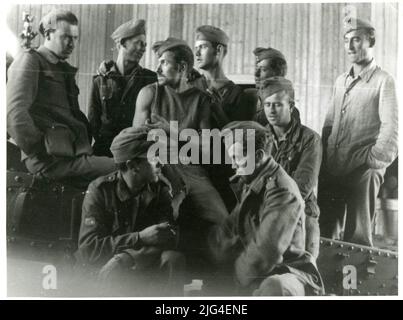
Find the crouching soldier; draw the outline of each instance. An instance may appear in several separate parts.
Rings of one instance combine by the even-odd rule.
[[[212,231],[209,238],[209,243],[214,260],[234,272],[236,281],[243,295],[253,294],[259,296],[300,296],[321,293],[323,289],[321,278],[312,255],[305,251],[305,226],[304,203],[297,185],[271,156],[271,135],[266,129],[256,122],[231,122],[224,129],[225,144],[236,171],[235,180],[239,180],[236,186],[237,191],[238,204],[227,218],[224,223]],[[234,134],[235,129],[242,129],[242,135]],[[253,153],[248,146],[252,142],[255,146]],[[248,149],[249,153],[243,154]]]
[[[131,293],[147,294],[155,281],[158,294],[171,294],[175,295],[182,292],[183,286],[181,278],[184,273],[184,256],[175,250],[178,231],[173,222],[170,191],[169,187],[159,180],[161,166],[158,158],[147,159],[147,151],[152,142],[147,141],[147,132],[142,128],[126,128],[112,141],[111,150],[119,170],[107,176],[101,177],[91,183],[84,199],[77,257],[80,262],[95,268],[101,279],[124,280],[119,284],[119,288],[131,289]]]

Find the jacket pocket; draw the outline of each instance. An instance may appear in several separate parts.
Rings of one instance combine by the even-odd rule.
[[[53,156],[60,157],[74,157],[75,154],[74,149],[73,138],[73,134],[70,129],[66,126],[58,124],[55,124],[46,130],[45,135],[45,145],[47,153]]]

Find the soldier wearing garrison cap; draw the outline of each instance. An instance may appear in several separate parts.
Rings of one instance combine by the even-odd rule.
[[[112,155],[109,149],[113,139],[121,130],[130,126],[135,112],[135,104],[139,91],[145,86],[157,80],[156,74],[148,69],[141,67],[139,63],[146,49],[146,33],[145,20],[131,20],[120,25],[110,36],[116,44],[118,52],[116,61],[103,61],[100,66],[97,74],[94,78],[89,104],[89,119],[93,135],[95,140],[94,145],[94,152],[97,154],[111,157]]]
[[[273,159],[280,164],[285,171],[293,178],[297,185],[305,202],[306,226],[306,250],[317,258],[319,251],[319,210],[316,192],[320,167],[322,158],[322,147],[320,137],[316,132],[301,124],[300,119],[293,116],[295,105],[295,95],[293,85],[291,81],[283,77],[272,77],[263,81],[259,90],[259,98],[262,103],[264,114],[266,118],[263,124],[272,134],[274,143],[271,152]]]
[[[345,219],[343,238],[346,241],[372,246],[372,224],[374,220],[376,199],[387,167],[397,158],[398,142],[398,109],[394,78],[376,63],[373,53],[375,42],[375,29],[369,21],[356,17],[347,16],[343,21],[344,41],[344,47],[349,61],[352,65],[347,72],[337,78],[334,88],[332,100],[328,108],[322,133],[324,151],[323,168],[319,188],[319,203],[321,207],[321,231],[323,236],[337,239],[341,237],[342,223]]]
[[[212,123],[213,127],[221,128],[228,123],[232,121],[251,120],[255,113],[255,106],[253,100],[248,100],[241,87],[237,85],[226,76],[223,69],[223,65],[228,49],[229,37],[224,31],[217,27],[209,25],[203,25],[196,28],[195,54],[196,64],[203,76],[203,80],[198,87],[211,96],[214,103],[212,106]],[[229,177],[233,175],[233,171],[230,165],[220,164],[218,165],[210,166],[213,183],[218,190],[226,204],[228,211],[232,209],[237,202],[228,184]],[[221,159],[224,159],[224,147],[222,153]]]
[[[171,37],[163,41],[156,42],[153,47],[159,60],[159,65],[157,70],[158,78],[158,83],[152,84],[145,87],[140,91],[136,105],[136,113],[132,123],[135,128],[145,125],[150,129],[163,129],[167,135],[173,134],[174,139],[177,133],[174,127],[170,126],[170,121],[177,121],[180,130],[191,128],[201,133],[201,129],[211,129],[211,97],[196,87],[193,82],[189,80],[189,76],[193,69],[194,59],[193,53],[189,46],[183,40]],[[207,171],[198,163],[191,163],[185,166],[180,159],[179,164],[169,166],[184,180],[186,187],[186,197],[181,208],[179,218],[182,224],[181,233],[181,243],[188,254],[197,259],[205,259],[205,234],[210,227],[222,221],[228,213],[222,199],[212,184]],[[200,145],[193,140],[188,143],[193,143],[195,148],[201,152],[206,152],[211,146],[203,139],[199,139]],[[194,265],[201,266],[200,262]]]
[[[207,239],[214,260],[221,268],[224,280],[231,287],[230,281],[236,280],[231,286],[237,286],[241,295],[270,296],[299,296],[310,295],[323,292],[323,285],[314,258],[305,249],[305,225],[304,202],[297,185],[279,164],[271,157],[271,150],[273,143],[270,131],[253,121],[230,122],[223,130],[224,136],[232,135],[233,139],[225,139],[226,148],[236,171],[233,181],[235,185],[234,189],[237,193],[238,204],[222,224],[214,228]],[[254,149],[250,150],[248,144],[251,138],[247,131],[254,132]],[[234,134],[234,130],[240,130],[243,134]],[[215,281],[220,282],[218,276]]]
[[[107,293],[122,293],[136,295],[143,295],[147,293],[154,295],[179,295],[183,287],[182,277],[185,271],[185,263],[183,255],[176,250],[178,232],[173,215],[171,203],[172,199],[169,186],[159,179],[161,167],[158,157],[147,158],[148,149],[154,143],[147,140],[147,130],[143,128],[134,128],[130,127],[121,131],[112,142],[111,151],[119,170],[107,176],[101,177],[90,184],[84,199],[77,257],[79,262],[88,266],[98,274],[98,279],[106,280],[111,287]],[[148,291],[153,285],[155,291]]]
[[[115,171],[115,166],[112,160],[106,157],[98,157],[93,155],[89,126],[87,118],[80,110],[78,99],[79,90],[75,78],[78,69],[65,62],[74,51],[79,36],[78,19],[72,12],[59,9],[54,9],[41,19],[39,30],[44,38],[44,43],[37,49],[31,49],[23,52],[13,63],[8,71],[7,96],[7,131],[17,145],[22,151],[22,158],[29,172],[51,179],[73,184],[80,187],[87,187],[89,182],[100,176]]]

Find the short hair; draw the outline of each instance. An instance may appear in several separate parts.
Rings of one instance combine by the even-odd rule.
[[[66,21],[68,23],[72,25],[78,25],[78,20],[75,14],[74,15],[71,11],[63,10],[52,10],[43,18],[42,19],[39,26],[39,32],[44,36],[46,36],[49,32],[57,30],[55,28],[58,22],[62,21]]]
[[[217,51],[218,45],[221,45],[223,48],[223,50],[224,55],[225,57],[228,51],[228,49],[227,45],[221,44],[223,43],[214,42],[210,42],[213,48],[213,49]]]
[[[182,46],[177,46],[169,49],[168,51],[173,53],[174,54],[174,58],[177,63],[186,62],[188,65],[189,73],[192,69],[194,65],[194,56],[192,51],[189,47],[180,45]]]
[[[284,59],[277,57],[273,57],[275,58],[269,58],[269,67],[274,71],[276,76],[280,76],[285,77],[287,73],[287,63]]]

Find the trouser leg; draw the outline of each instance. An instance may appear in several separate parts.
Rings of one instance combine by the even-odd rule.
[[[295,275],[291,273],[287,273],[279,275],[275,275],[267,277],[253,293],[254,296],[305,296],[305,286],[303,282]]]
[[[318,217],[314,217],[306,215],[305,223],[306,235],[306,249],[315,259],[317,258],[319,254],[320,238],[320,233],[319,222]]]
[[[183,287],[186,281],[186,263],[185,256],[181,253],[177,251],[168,250],[161,253],[160,270],[165,274],[166,280],[165,294],[173,296],[183,296]]]
[[[30,172],[35,174],[39,173],[45,177],[54,180],[61,180],[67,183],[80,183],[84,185],[88,185],[93,180],[103,175],[106,175],[116,170],[116,166],[112,158],[94,156],[82,155],[75,158],[59,158],[45,162],[41,161],[35,157],[30,158],[25,161],[26,166]]]
[[[321,212],[319,220],[320,230],[320,235],[327,238],[335,239],[339,239],[341,230],[342,230],[346,206],[343,189],[346,187],[343,184],[341,178],[335,177],[325,173],[321,174],[318,191],[318,204]]]
[[[347,207],[346,225],[345,226],[344,240],[350,242],[371,246],[373,245],[372,238],[372,226],[375,215],[376,200],[379,192],[380,187],[383,182],[383,177],[386,169],[377,170],[373,169],[361,168],[354,171],[347,179],[349,192],[346,193]]]

